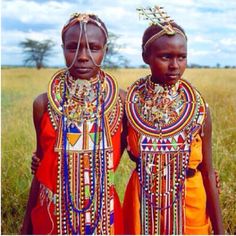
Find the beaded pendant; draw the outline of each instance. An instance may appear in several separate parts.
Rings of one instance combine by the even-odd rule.
[[[140,155],[138,166],[138,172],[141,189],[141,234],[184,234],[184,197],[186,172],[189,160],[192,137],[199,131],[203,124],[206,113],[205,103],[199,93],[186,81],[181,78],[173,87],[163,87],[157,84],[152,83],[149,75],[145,78],[142,78],[133,84],[129,89],[126,100],[126,113],[130,124],[140,135],[139,143]]]
[[[57,225],[58,234],[114,234],[114,182],[113,149],[111,135],[115,133],[120,122],[123,112],[122,105],[118,93],[117,83],[112,77],[100,70],[96,77],[88,81],[80,80],[73,81],[67,72],[62,70],[55,74],[49,84],[48,96],[49,100],[48,108],[52,124],[57,132],[57,140],[55,146],[55,151],[58,152],[58,166],[57,189],[56,209]]]

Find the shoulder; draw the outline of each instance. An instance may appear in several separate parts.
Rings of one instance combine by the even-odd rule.
[[[47,109],[47,105],[48,101],[47,93],[43,93],[36,97],[33,103],[33,108],[38,110],[39,111],[43,111],[43,112]]]
[[[33,103],[33,112],[34,120],[36,121],[40,121],[44,113],[47,109],[48,98],[46,93],[43,93],[36,97]]]

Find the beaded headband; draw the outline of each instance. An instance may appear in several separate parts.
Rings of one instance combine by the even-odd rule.
[[[97,25],[104,33],[107,41],[108,37],[108,35],[107,31],[99,21],[97,16],[95,14],[79,13],[73,13],[70,18],[69,20],[64,26],[62,30],[62,36],[68,28],[72,26],[78,22],[83,22],[81,23],[88,24],[86,23],[91,22]],[[95,19],[91,18],[93,17],[97,18]]]
[[[185,34],[179,29],[171,25],[174,21],[171,19],[170,18],[164,10],[163,7],[155,6],[152,9],[151,7],[145,8],[138,8],[137,11],[139,12],[139,16],[145,18],[143,19],[148,20],[150,21],[150,25],[157,25],[163,29],[149,38],[143,47],[146,49],[148,45],[157,39],[164,35],[166,35],[171,36],[177,34],[175,33],[181,34],[187,41],[187,38]]]

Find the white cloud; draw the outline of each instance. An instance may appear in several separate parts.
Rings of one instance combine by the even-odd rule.
[[[233,46],[236,47],[236,37],[232,38],[222,38],[220,41],[221,44],[228,47],[228,46],[231,47]]]
[[[208,38],[204,35],[194,35],[196,36],[192,36],[190,39],[191,43],[203,43],[210,44],[214,42],[214,41]]]
[[[126,45],[126,48],[121,48],[120,52],[129,57],[133,64],[141,63],[141,40],[144,29],[148,26],[148,22],[138,19],[138,15],[135,9],[141,6],[152,6],[157,4],[156,0],[120,0],[116,1],[104,0],[81,0],[67,1],[51,0],[42,2],[30,0],[11,0],[2,2],[2,21],[3,25],[2,32],[2,52],[4,56],[10,53],[19,53],[19,42],[27,38],[41,40],[50,38],[57,43],[55,50],[58,54],[58,61],[61,61],[60,35],[60,31],[62,27],[67,20],[71,13],[78,11],[83,12],[92,12],[99,15],[105,23],[110,31],[120,36],[118,43]],[[226,58],[235,63],[236,61],[235,54],[231,53],[236,51],[236,19],[235,15],[236,9],[236,0],[229,0],[222,2],[222,0],[187,0],[183,1],[175,0],[159,0],[158,3],[164,6],[170,16],[186,30],[189,40],[189,60],[201,61],[203,56],[205,59],[204,63],[215,63],[213,54],[219,56],[216,60],[220,60],[220,55],[224,58],[221,64],[227,61]],[[21,25],[17,28],[19,21]],[[37,28],[43,25],[40,29]]]
[[[41,32],[29,30],[28,32],[24,32],[17,30],[12,30],[10,31],[4,31],[4,36],[2,39],[2,45],[4,46],[11,45],[9,46],[14,46],[18,44],[27,38],[34,40],[38,40],[41,41],[49,38],[55,42],[56,42],[60,44],[61,39],[59,38],[60,32],[55,30],[49,30],[39,31]]]
[[[36,23],[57,25],[58,24],[62,25],[65,21],[65,15],[67,19],[67,14],[72,14],[71,9],[74,5],[66,2],[54,1],[48,1],[43,3],[33,2],[35,1],[19,0],[14,0],[12,1],[4,1],[2,5],[2,17],[6,17],[8,19],[13,20],[17,20],[23,23],[28,24],[26,23],[34,24]]]

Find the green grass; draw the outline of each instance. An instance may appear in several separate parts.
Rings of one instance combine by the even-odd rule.
[[[2,103],[1,121],[2,135],[2,150],[1,169],[2,189],[1,204],[2,234],[18,234],[22,222],[31,181],[30,166],[31,157],[32,153],[35,149],[35,134],[32,119],[32,103],[36,96],[47,90],[48,81],[57,69],[44,69],[40,70],[25,68],[13,68],[11,69],[2,69],[2,91],[1,95]],[[218,169],[221,177],[222,191],[220,197],[225,227],[229,234],[236,234],[236,202],[235,198],[236,192],[236,125],[235,121],[236,113],[236,100],[235,96],[236,86],[236,70],[230,69],[190,69],[186,71],[185,76],[200,91],[210,107],[213,126],[213,159],[215,168]],[[121,200],[123,200],[124,190],[134,165],[128,158],[125,152],[117,169],[115,183]],[[143,75],[148,74],[148,70],[142,69],[121,69],[117,70],[109,71],[117,80],[120,87],[125,89],[134,81]]]

